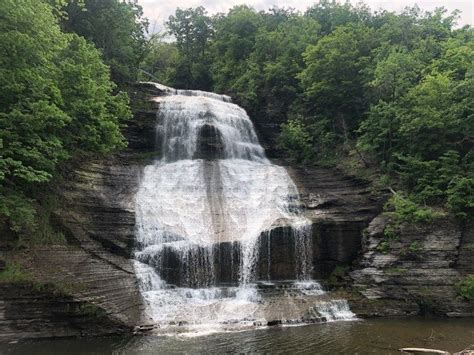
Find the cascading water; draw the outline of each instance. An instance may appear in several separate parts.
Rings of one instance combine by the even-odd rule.
[[[266,319],[263,304],[255,283],[264,279],[271,279],[270,272],[264,278],[257,270],[262,236],[266,235],[269,249],[271,231],[278,227],[289,229],[288,238],[294,239],[295,270],[293,279],[309,282],[311,275],[311,223],[301,214],[297,189],[285,169],[270,163],[258,141],[252,123],[243,109],[232,103],[229,97],[206,92],[176,90],[155,84],[168,95],[155,98],[159,103],[157,134],[161,141],[161,158],[145,168],[136,199],[137,249],[135,253],[135,270],[140,283],[140,288],[147,305],[147,314],[162,327],[179,324],[187,324],[199,329],[232,324],[259,324]],[[321,289],[316,282],[310,282],[312,291]],[[266,262],[272,262],[269,255]]]

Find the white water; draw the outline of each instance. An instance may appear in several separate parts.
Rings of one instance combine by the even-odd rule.
[[[263,148],[259,144],[252,123],[243,109],[231,103],[229,97],[198,91],[181,91],[155,84],[168,95],[156,98],[160,106],[157,132],[162,138],[162,158],[145,168],[136,199],[137,248],[135,269],[147,307],[147,313],[153,321],[164,327],[182,323],[219,327],[223,324],[252,324],[264,316],[259,310],[262,301],[254,284],[258,277],[256,270],[259,256],[259,236],[278,226],[290,226],[295,243],[296,266],[295,277],[299,280],[309,280],[311,275],[311,223],[300,214],[297,189],[284,168],[273,165],[266,159]],[[225,242],[238,249],[238,265],[229,264],[238,271],[238,285],[225,287],[217,285],[220,264],[216,263],[216,246]],[[221,159],[206,160],[193,158],[198,153],[201,128],[207,125],[216,128],[221,147]],[[180,287],[168,285],[163,278],[171,280]],[[312,286],[302,292],[316,292]]]

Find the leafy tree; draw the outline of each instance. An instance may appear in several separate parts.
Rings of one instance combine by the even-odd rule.
[[[282,125],[282,132],[280,138],[280,143],[282,147],[286,149],[292,158],[299,162],[303,162],[308,160],[312,158],[312,143],[311,145],[312,138],[307,129],[301,121],[297,119],[290,119],[288,122]]]
[[[207,90],[211,90],[212,82],[208,59],[209,42],[213,33],[212,21],[203,7],[196,7],[183,10],[178,8],[174,16],[170,16],[169,20],[167,23],[170,33],[176,38],[176,46],[179,54],[176,64],[176,68],[173,72],[172,82],[176,86],[182,88],[191,88]]]
[[[473,86],[472,72],[473,46],[472,33],[462,30],[454,35],[452,39],[445,40],[445,31],[438,30],[434,33],[441,33],[437,47],[443,49],[440,55],[432,51],[429,65],[423,64],[427,57],[418,55],[415,47],[413,55],[397,50],[389,54],[386,60],[377,61],[375,72],[376,78],[371,83],[381,98],[379,102],[371,106],[366,119],[361,123],[359,145],[362,149],[375,156],[385,170],[395,176],[404,188],[412,192],[412,199],[416,202],[426,204],[444,204],[460,218],[466,218],[472,215],[472,146],[474,134],[473,108],[472,104]],[[390,80],[391,76],[398,80]],[[432,18],[428,23],[432,24]]]
[[[360,4],[355,7],[352,6],[348,0],[343,3],[340,3],[334,0],[321,0],[315,5],[307,9],[305,15],[317,21],[320,25],[319,35],[328,35],[338,27],[351,24],[369,23],[372,15],[368,7],[364,4]]]
[[[205,54],[213,33],[211,18],[207,14],[205,8],[201,6],[196,8],[182,9],[178,8],[174,16],[170,16],[167,24],[171,34],[175,36],[178,50],[185,56],[192,60],[201,60]]]
[[[309,45],[304,54],[306,67],[298,76],[304,91],[306,110],[308,115],[318,114],[331,120],[332,129],[334,133],[344,137],[346,141],[359,123],[363,113],[368,108],[364,86],[365,79],[362,70],[369,59],[368,57],[373,46],[373,32],[369,27],[348,25],[339,27],[330,34],[320,39],[316,45]]]
[[[65,15],[61,21],[62,28],[68,32],[73,32],[85,38],[93,43],[102,51],[105,62],[110,66],[113,80],[117,83],[122,84],[135,81],[138,74],[137,70],[148,49],[145,35],[148,25],[147,20],[143,18],[142,8],[134,1],[128,0],[124,1],[116,0],[84,0],[82,1],[68,1],[64,9]],[[63,2],[66,0],[58,0]]]
[[[212,69],[215,89],[220,92],[226,92],[232,94],[237,91],[235,88],[236,82],[245,75],[248,69],[256,69],[247,63],[254,49],[256,37],[260,27],[263,26],[263,17],[253,9],[247,6],[243,5],[232,8],[226,16],[218,16],[215,20],[215,38],[212,45],[213,62]]]
[[[33,226],[35,192],[52,179],[57,173],[58,165],[74,155],[95,152],[104,153],[124,146],[124,140],[119,130],[119,121],[130,116],[126,94],[113,95],[116,86],[109,80],[109,69],[101,60],[100,53],[83,39],[74,34],[62,34],[50,5],[38,0],[8,0],[0,5],[1,13],[6,16],[0,23],[0,49],[4,54],[0,59],[0,83],[3,89],[0,94],[0,195],[0,219],[9,224],[12,229],[18,232],[25,228]]]
[[[140,65],[141,72],[139,78],[146,81],[151,79],[149,73],[159,82],[171,86],[175,85],[172,80],[176,75],[176,68],[178,64],[179,57],[179,53],[175,43],[164,42],[160,36],[154,36],[150,41],[149,46],[149,50],[147,54]]]

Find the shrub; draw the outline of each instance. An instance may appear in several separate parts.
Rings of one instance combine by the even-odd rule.
[[[474,300],[474,274],[473,274],[466,276],[463,280],[456,285],[457,291],[459,295],[469,300]]]
[[[23,269],[22,265],[16,262],[7,262],[6,267],[4,271],[0,272],[0,283],[19,283],[32,281],[30,275]]]
[[[440,217],[440,213],[435,212],[431,208],[427,207],[422,207],[417,204],[409,199],[396,194],[389,199],[385,206],[385,210],[392,210],[391,214],[398,222],[421,223],[426,223],[430,222],[436,218]]]
[[[280,145],[289,153],[290,157],[298,162],[303,162],[309,160],[313,156],[312,150],[311,137],[307,129],[300,119],[289,119],[288,122],[282,125],[282,129],[280,137]]]
[[[466,219],[474,215],[474,178],[466,177],[458,177],[453,179],[449,185],[447,191],[447,206],[449,210],[453,212],[455,216],[462,219]]]

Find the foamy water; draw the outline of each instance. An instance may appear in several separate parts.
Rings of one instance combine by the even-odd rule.
[[[243,109],[231,102],[229,97],[200,91],[178,90],[154,84],[168,94],[155,99],[159,102],[157,133],[161,138],[161,158],[145,168],[136,199],[136,236],[137,244],[135,269],[149,318],[162,327],[182,325],[203,331],[207,329],[232,329],[252,325],[265,324],[265,312],[261,312],[263,301],[255,285],[259,248],[259,236],[278,226],[289,226],[297,254],[295,280],[310,282],[312,268],[311,223],[301,213],[297,188],[284,168],[271,164],[259,143],[252,123]],[[234,265],[238,274],[238,284],[230,286],[218,285],[217,278],[216,245],[229,242],[239,255],[238,265]],[[200,136],[204,126],[214,128],[222,159],[197,159]],[[349,316],[336,302],[333,306],[324,303],[322,311],[326,319]],[[323,292],[319,285],[313,281],[309,287],[301,286],[301,294]],[[179,285],[168,284],[163,277],[172,273],[179,279]]]

